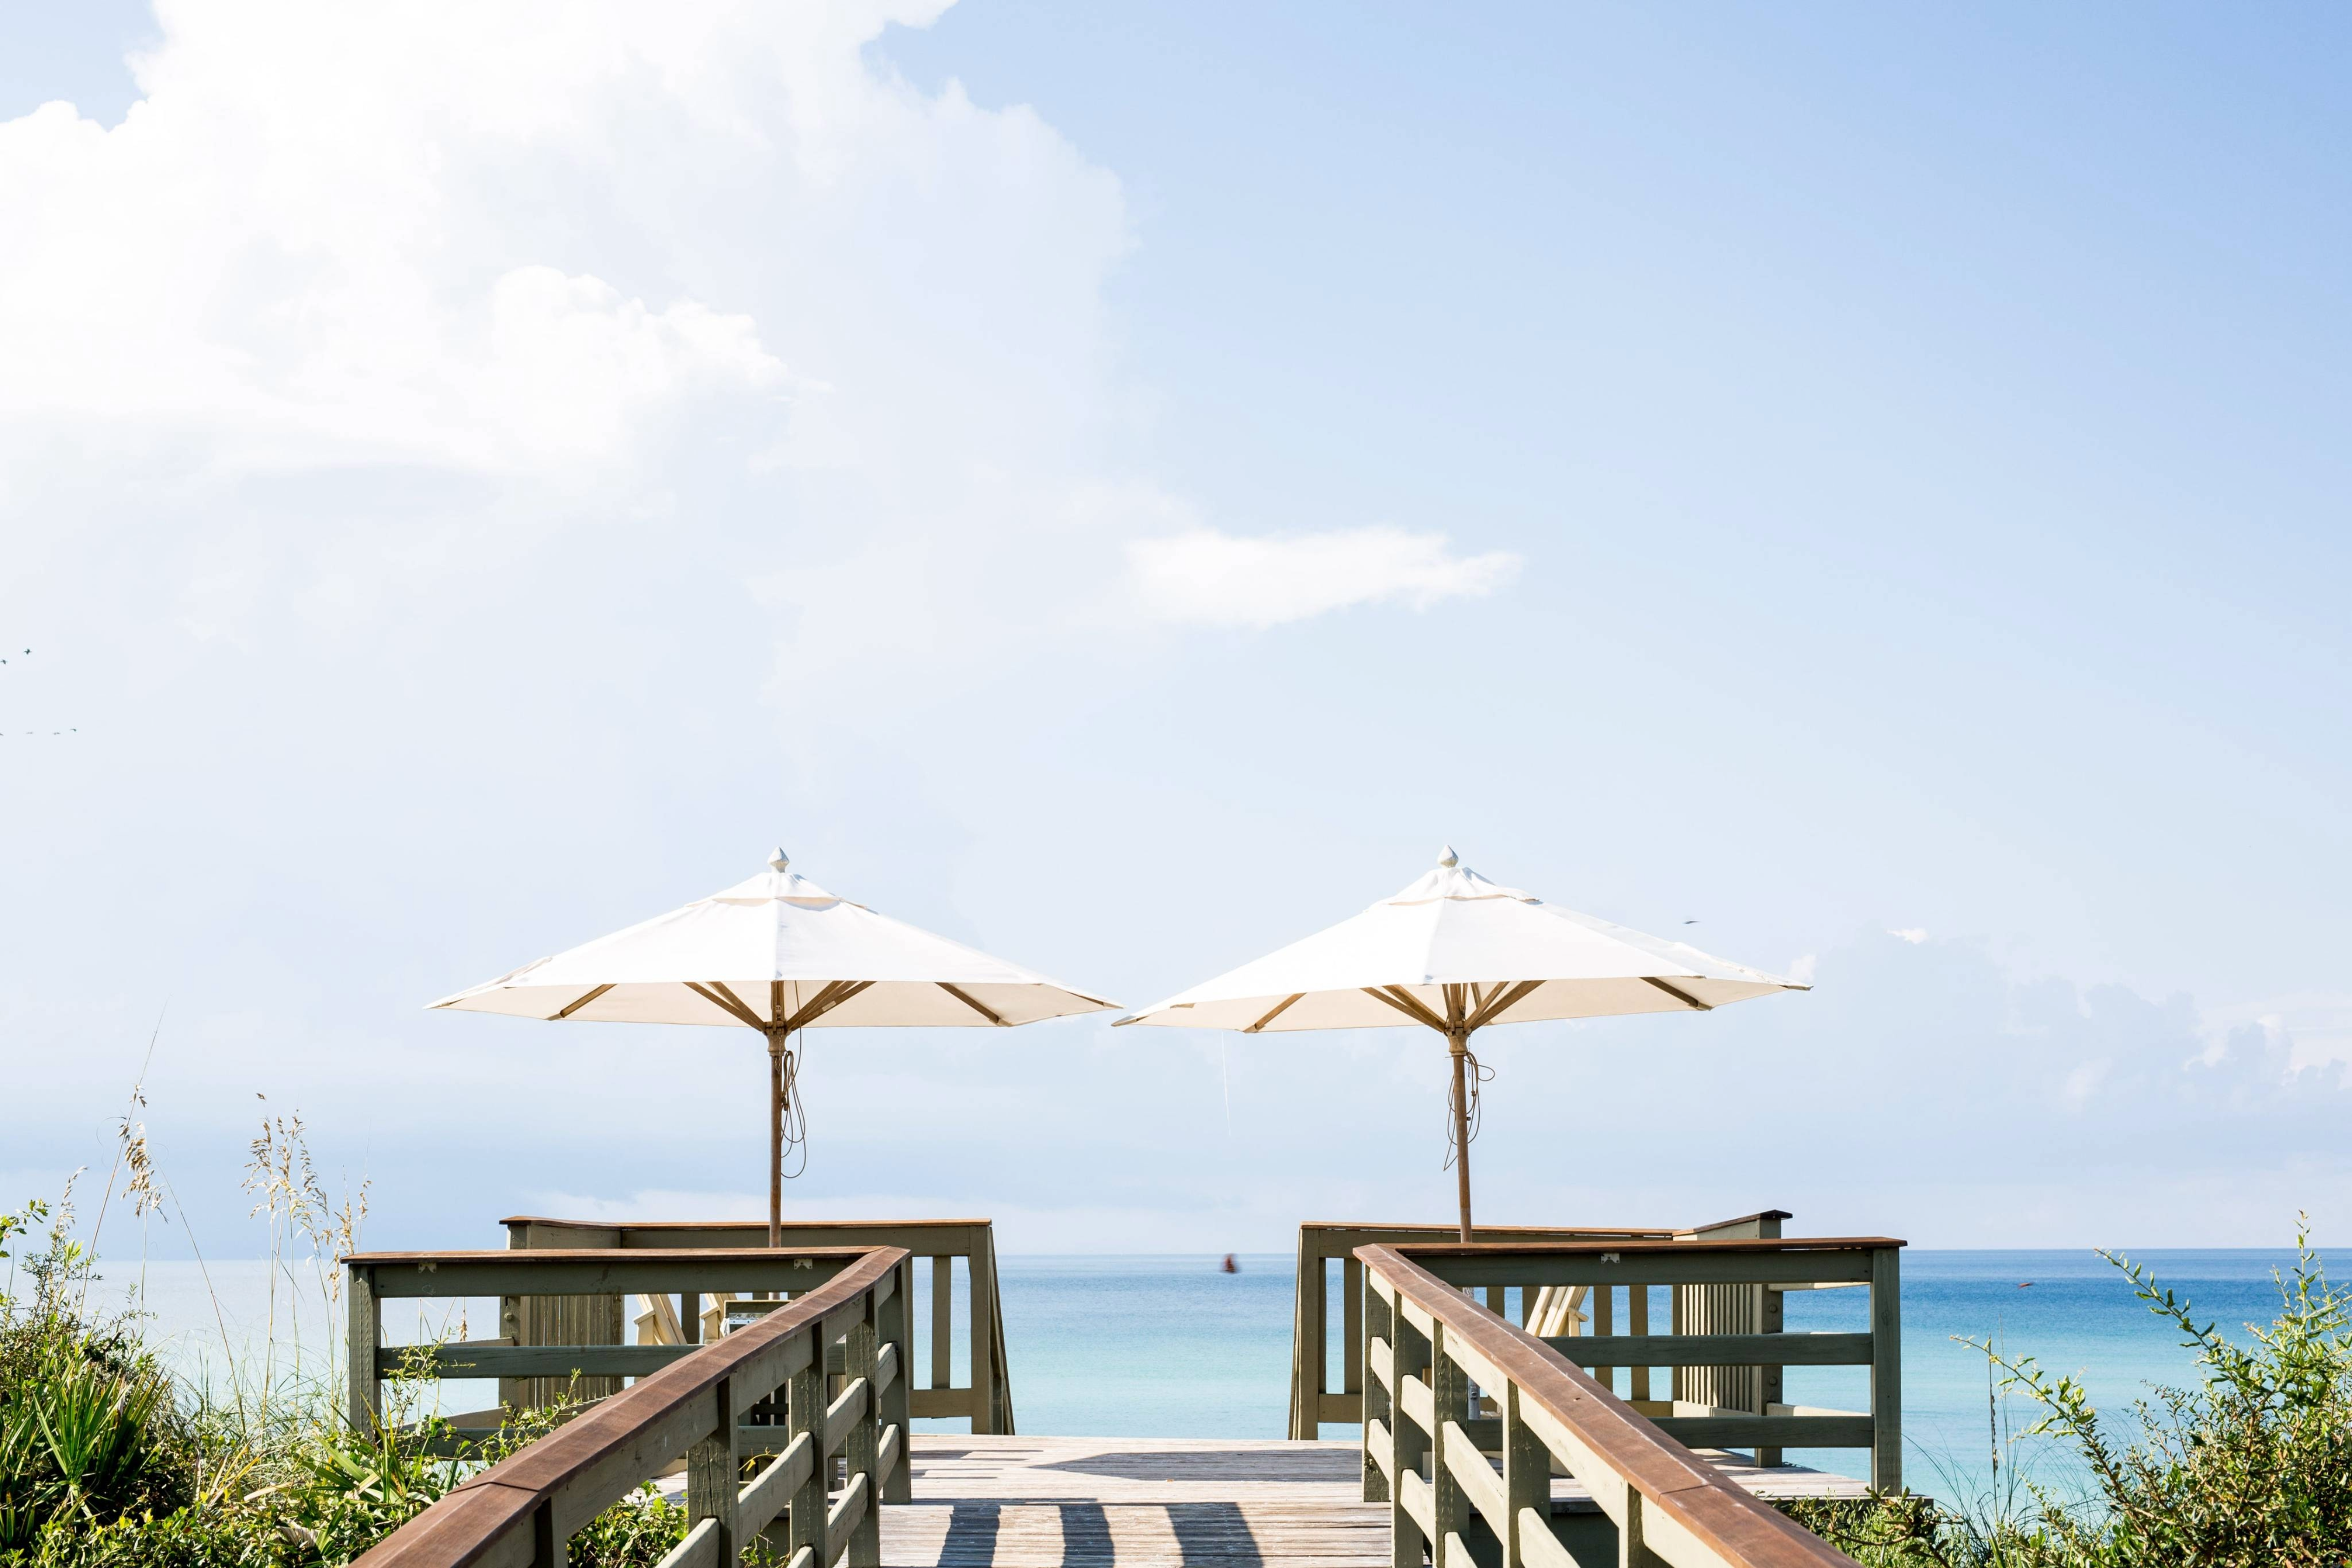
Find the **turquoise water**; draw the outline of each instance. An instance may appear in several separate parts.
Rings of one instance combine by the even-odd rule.
[[[1248,1255],[1234,1276],[1202,1257],[1004,1257],[1000,1265],[1017,1426],[1033,1434],[1283,1437],[1286,1431],[1294,1262],[1286,1255]],[[2113,1268],[2086,1252],[1907,1251],[1903,1261],[1906,1478],[1916,1489],[1959,1501],[1982,1490],[1990,1471],[1986,1363],[1954,1336],[1998,1339],[2011,1355],[2034,1355],[2050,1370],[2080,1377],[2102,1409],[2121,1408],[2155,1383],[2194,1381],[2191,1359],[2168,1326],[2150,1314]],[[214,1264],[209,1290],[191,1263],[151,1265],[147,1304],[183,1366],[219,1371],[222,1322],[250,1368],[268,1320],[268,1270],[257,1263]],[[2226,1331],[2273,1318],[2278,1301],[2271,1270],[2292,1262],[2291,1253],[2237,1251],[2153,1251],[2137,1256]],[[1866,1373],[1859,1368],[1789,1368],[1786,1394],[1791,1403],[1858,1409],[1866,1405]],[[1866,1291],[1793,1292],[1786,1298],[1789,1330],[1856,1330],[1865,1326]],[[390,1338],[460,1337],[461,1319],[439,1303],[425,1321],[414,1306],[386,1310]],[[1864,1472],[1859,1450],[1792,1452],[1792,1460],[1851,1475]],[[444,1409],[478,1408],[495,1398],[487,1384],[443,1386]],[[2068,1471],[2060,1456],[2043,1455],[2041,1473],[2063,1485]],[[467,1303],[474,1332],[494,1320],[491,1302]],[[281,1276],[280,1336],[296,1280]],[[323,1318],[313,1304],[303,1321],[306,1341]],[[965,1346],[956,1345],[957,1380],[968,1381]],[[1668,1321],[1663,1292],[1654,1305],[1654,1321]],[[916,1365],[928,1366],[929,1352],[919,1332]],[[1354,1428],[1328,1426],[1327,1437],[1353,1437]],[[124,1268],[110,1291],[129,1283],[136,1268]],[[1331,1342],[1339,1333],[1335,1289]]]
[[[1006,1258],[1000,1266],[1017,1424],[1025,1433],[1278,1437],[1286,1435],[1294,1267],[1287,1256],[1249,1256],[1231,1277],[1208,1258]],[[2033,1355],[2049,1370],[2080,1377],[2102,1409],[2124,1407],[2153,1384],[2194,1382],[2193,1362],[2173,1329],[2149,1313],[2115,1268],[2086,1252],[1906,1251],[1903,1280],[1906,1479],[1915,1489],[1955,1499],[1983,1489],[1990,1472],[1986,1359],[1954,1338],[1996,1339],[2011,1356]],[[2294,1260],[2281,1251],[2158,1251],[2136,1255],[2225,1331],[2273,1317],[2278,1300],[2271,1271]],[[1867,1406],[1866,1368],[1789,1368],[1789,1402],[1856,1410]],[[1785,1324],[1791,1331],[1864,1329],[1865,1290],[1790,1292]],[[1846,1474],[1867,1473],[1860,1450],[1791,1452],[1791,1460]],[[2025,1453],[2042,1476],[2063,1487],[2070,1476],[2061,1455]],[[2012,1400],[2011,1425],[2021,1430],[2032,1415]],[[1352,1437],[1355,1428],[1328,1426],[1327,1437]],[[1661,1291],[1653,1321],[1668,1321]]]

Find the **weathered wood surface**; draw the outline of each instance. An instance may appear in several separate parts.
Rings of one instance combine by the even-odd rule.
[[[797,1249],[558,1250],[462,1249],[436,1252],[380,1252],[352,1254],[341,1259],[347,1267],[372,1269],[378,1297],[383,1300],[467,1298],[515,1293],[518,1284],[530,1296],[632,1294],[725,1289],[800,1292],[821,1285],[865,1256],[867,1249],[854,1247]]]
[[[991,1220],[983,1218],[891,1221],[799,1221],[782,1226],[781,1248],[792,1256],[821,1256],[829,1249],[893,1247],[932,1260],[926,1273],[932,1301],[933,1364],[928,1381],[917,1379],[915,1416],[971,1418],[974,1431],[1012,1432],[1014,1423]],[[515,1215],[504,1220],[513,1248],[590,1253],[605,1249],[664,1256],[692,1250],[730,1257],[748,1252],[775,1256],[765,1224],[715,1222],[584,1222]],[[964,1335],[978,1386],[956,1387],[950,1377],[954,1264],[960,1258],[970,1270]],[[520,1344],[582,1342],[579,1337],[553,1340],[533,1335],[518,1310],[507,1330]],[[730,1292],[776,1289],[772,1282],[753,1286],[720,1281],[717,1292],[722,1301]],[[716,1338],[721,1314],[715,1309],[696,1339]],[[681,1292],[711,1289],[709,1279],[660,1286]],[[527,1385],[510,1379],[509,1399]]]
[[[1612,1334],[1621,1323],[1637,1336],[1650,1329],[1651,1288],[1666,1291],[1675,1334],[1771,1333],[1782,1328],[1781,1290],[1869,1286],[1871,1263],[1864,1248],[1888,1238],[1783,1238],[1787,1211],[1772,1209],[1696,1227],[1481,1226],[1472,1246],[1457,1243],[1458,1227],[1311,1223],[1299,1227],[1289,1436],[1318,1437],[1323,1423],[1358,1423],[1362,1414],[1360,1245],[1396,1246],[1431,1273],[1478,1291],[1490,1310],[1513,1312],[1522,1326],[1551,1339]],[[1781,1399],[1781,1365],[1767,1356],[1746,1365],[1727,1355],[1695,1352],[1696,1359],[1643,1363],[1630,1353],[1591,1363],[1604,1380],[1625,1367],[1627,1393],[1638,1402],[1651,1397],[1654,1366],[1671,1368],[1672,1398],[1759,1415]],[[1344,1303],[1339,1383],[1332,1384],[1329,1294],[1335,1271]],[[1748,1256],[1722,1244],[1746,1243]]]
[[[994,1436],[922,1433],[913,1436],[911,1501],[883,1510],[881,1548],[883,1568],[1265,1568],[1294,1563],[1316,1568],[1390,1568],[1389,1504],[1360,1501],[1361,1458],[1354,1443],[1230,1439]],[[1764,1495],[1862,1495],[1863,1483],[1792,1467],[1764,1472],[1726,1461],[1717,1472]],[[1563,1514],[1592,1509],[1581,1485],[1560,1477],[1552,1481],[1553,1508]]]
[[[901,1463],[903,1435],[873,1433],[875,1380],[887,1371],[871,1331],[905,1278],[903,1249],[875,1248],[827,1282],[744,1329],[636,1383],[460,1485],[362,1556],[363,1568],[487,1568],[561,1563],[568,1536],[684,1455],[688,1511],[697,1521],[672,1562],[707,1562],[731,1568],[745,1537],[771,1521],[757,1510],[783,1501],[785,1482],[736,1487],[737,1415],[791,1380],[789,1432],[815,1479],[814,1507],[804,1496],[793,1508],[793,1533],[827,1529],[824,1489],[836,1449],[867,1467],[851,1476],[837,1510],[850,1543],[866,1502],[888,1478],[877,1470]],[[824,1347],[846,1335],[857,1376],[829,1410],[823,1405]],[[901,1338],[886,1365],[893,1376],[910,1348]],[[851,1551],[848,1568],[876,1568],[873,1556]],[[829,1564],[819,1532],[815,1564]],[[790,1447],[780,1465],[795,1465]]]
[[[1360,1366],[1357,1358],[1358,1322],[1354,1320],[1361,1291],[1360,1266],[1353,1257],[1355,1247],[1366,1245],[1402,1245],[1457,1240],[1459,1226],[1311,1222],[1300,1226],[1295,1299],[1290,1436],[1302,1439],[1318,1437],[1322,1423],[1358,1421],[1360,1410]],[[1633,1239],[1669,1240],[1687,1233],[1674,1227],[1544,1227],[1476,1226],[1475,1240],[1488,1244],[1576,1238],[1611,1243]],[[1339,1264],[1347,1319],[1341,1335],[1343,1364],[1339,1389],[1329,1387],[1327,1273],[1333,1264]]]
[[[1460,1286],[1420,1266],[1419,1248],[1360,1247],[1369,1289],[1391,1308],[1400,1340],[1415,1328],[1429,1338],[1432,1377],[1425,1382],[1397,1366],[1391,1372],[1392,1413],[1401,1430],[1416,1426],[1430,1443],[1441,1481],[1433,1488],[1395,1461],[1387,1469],[1405,1521],[1391,1513],[1391,1544],[1426,1536],[1435,1549],[1435,1568],[1470,1568],[1470,1511],[1507,1542],[1503,1568],[1559,1568],[1570,1555],[1585,1562],[1596,1533],[1606,1533],[1619,1561],[1632,1568],[1657,1558],[1683,1568],[1850,1568],[1853,1561],[1770,1509],[1547,1343],[1465,1297]],[[1505,1517],[1507,1478],[1498,1478],[1484,1454],[1508,1435],[1498,1430],[1484,1441],[1469,1394],[1471,1385],[1497,1394],[1550,1458],[1586,1484],[1606,1522],[1547,1520],[1552,1538],[1512,1528],[1521,1521]],[[1370,1464],[1382,1459],[1385,1435],[1368,1426],[1361,1451]],[[1738,1252],[1753,1243],[1717,1241],[1692,1245]],[[1723,1441],[1716,1434],[1694,1429],[1691,1442]],[[1407,1568],[1403,1553],[1391,1552],[1394,1568]],[[1444,1477],[1450,1469],[1456,1480],[1450,1497]]]

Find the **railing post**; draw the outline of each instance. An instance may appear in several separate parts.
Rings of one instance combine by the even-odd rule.
[[[1869,1295],[1873,1357],[1870,1382],[1872,1426],[1871,1484],[1874,1490],[1891,1493],[1902,1489],[1901,1357],[1899,1293],[1899,1253],[1893,1247],[1874,1248]]]
[[[1646,1283],[1627,1286],[1628,1306],[1628,1333],[1636,1337],[1649,1333],[1649,1310],[1651,1289]],[[1644,1402],[1652,1399],[1652,1369],[1646,1364],[1630,1368],[1627,1397],[1629,1402]]]
[[[1527,1560],[1523,1551],[1522,1531],[1529,1527],[1523,1516],[1531,1510],[1549,1533],[1551,1470],[1549,1451],[1521,1417],[1519,1391],[1516,1384],[1508,1384],[1500,1393],[1503,1436],[1502,1450],[1506,1519],[1498,1523],[1503,1541],[1503,1568],[1522,1568]]]
[[[1765,1283],[1755,1286],[1759,1331],[1776,1335],[1784,1331],[1785,1297]],[[1766,1365],[1757,1369],[1758,1414],[1769,1415],[1772,1405],[1783,1402],[1785,1391],[1784,1368],[1780,1365]],[[1757,1229],[1759,1238],[1778,1238],[1782,1235],[1781,1221],[1785,1215],[1776,1210],[1759,1215]],[[1785,1461],[1781,1448],[1759,1447],[1755,1457],[1759,1467],[1778,1467]]]
[[[1466,1537],[1470,1504],[1448,1461],[1447,1425],[1467,1419],[1470,1380],[1446,1350],[1446,1327],[1442,1321],[1432,1323],[1430,1380],[1433,1395],[1431,1477],[1433,1491],[1432,1521],[1433,1532],[1431,1552],[1432,1568],[1475,1568],[1465,1552],[1458,1560],[1454,1548]]]
[[[568,1541],[557,1532],[551,1500],[541,1500],[531,1514],[531,1568],[566,1568]]]
[[[1618,1531],[1619,1544],[1618,1560],[1619,1568],[1664,1568],[1663,1561],[1646,1546],[1643,1518],[1644,1500],[1640,1491],[1628,1485],[1625,1489],[1625,1517]]]
[[[741,1548],[736,1527],[739,1467],[735,1451],[737,1416],[731,1379],[722,1378],[714,1388],[717,1410],[716,1426],[711,1435],[689,1446],[687,1459],[687,1508],[689,1528],[707,1518],[718,1521],[718,1561],[726,1568],[738,1568]]]
[[[517,1347],[535,1343],[526,1314],[524,1298],[519,1295],[502,1295],[499,1299],[499,1335]],[[528,1379],[501,1377],[498,1383],[498,1394],[502,1424],[532,1405],[532,1383]],[[529,1222],[511,1219],[506,1222],[509,1232],[508,1248],[512,1251],[530,1248]]]
[[[1759,1301],[1759,1331],[1769,1335],[1785,1332],[1785,1295],[1765,1284],[1755,1286]],[[1759,1414],[1769,1414],[1772,1405],[1783,1402],[1785,1388],[1784,1368],[1780,1365],[1768,1364],[1758,1368]],[[1759,1446],[1755,1458],[1759,1467],[1779,1467],[1785,1461],[1781,1448]]]
[[[1429,1449],[1429,1435],[1422,1432],[1408,1412],[1401,1392],[1406,1376],[1427,1372],[1430,1359],[1430,1343],[1410,1321],[1401,1303],[1392,1319],[1392,1386],[1399,1394],[1392,1405],[1391,1475],[1396,1479],[1391,1500],[1391,1568],[1421,1568],[1427,1542],[1415,1519],[1404,1505],[1404,1476],[1409,1472],[1418,1475]]]
[[[804,1433],[811,1434],[813,1460],[809,1476],[794,1492],[789,1505],[787,1558],[803,1547],[811,1548],[816,1568],[824,1568],[829,1562],[826,1536],[826,1510],[833,1462],[824,1447],[826,1341],[821,1320],[804,1331],[811,1345],[807,1363],[787,1379],[786,1447]]]
[[[972,1384],[972,1434],[995,1434],[999,1426],[995,1395],[995,1369],[993,1363],[993,1333],[997,1307],[988,1229],[973,1228],[970,1257],[971,1296],[970,1313],[970,1362]]]
[[[930,1332],[930,1352],[929,1388],[943,1391],[952,1388],[951,1352],[953,1331],[953,1258],[949,1256],[936,1256],[931,1258]]]
[[[1614,1335],[1613,1308],[1616,1287],[1612,1284],[1595,1284],[1591,1289],[1588,1299],[1591,1304],[1591,1332],[1592,1337],[1601,1338]],[[1613,1394],[1615,1385],[1615,1367],[1606,1364],[1597,1364],[1587,1367],[1588,1373]]]
[[[351,1430],[362,1438],[373,1437],[381,1416],[381,1382],[377,1362],[382,1335],[381,1304],[375,1291],[373,1268],[354,1265],[347,1268],[347,1409]]]
[[[880,1568],[879,1520],[882,1499],[877,1466],[879,1398],[873,1386],[877,1351],[877,1307],[873,1289],[866,1292],[862,1316],[849,1330],[845,1340],[845,1373],[849,1384],[866,1378],[868,1393],[864,1410],[845,1442],[845,1468],[852,1485],[861,1474],[866,1479],[867,1506],[853,1530],[844,1557],[848,1568]]]
[[[1363,1340],[1360,1351],[1364,1405],[1362,1415],[1362,1498],[1367,1503],[1390,1500],[1391,1490],[1387,1477],[1373,1455],[1375,1420],[1392,1431],[1395,1423],[1391,1391],[1395,1374],[1392,1354],[1383,1366],[1370,1344],[1376,1337],[1393,1346],[1395,1334],[1390,1305],[1371,1288],[1370,1270],[1360,1268]],[[1381,1373],[1386,1372],[1390,1382],[1384,1384]]]
[[[1325,1258],[1321,1228],[1309,1225],[1300,1226],[1294,1310],[1294,1351],[1288,1436],[1293,1441],[1319,1439],[1320,1400],[1326,1380],[1328,1318],[1325,1298]]]
[[[882,1314],[882,1338],[894,1347],[897,1373],[887,1391],[881,1396],[877,1419],[882,1426],[895,1426],[898,1430],[898,1462],[878,1492],[878,1501],[898,1503],[911,1500],[911,1466],[910,1384],[913,1374],[913,1315],[914,1264],[911,1255],[898,1266],[896,1288]]]
[[[1351,1256],[1341,1256],[1341,1276],[1343,1327],[1341,1394],[1361,1396],[1364,1376],[1362,1362],[1363,1331],[1362,1305],[1364,1293],[1361,1264]],[[1356,1419],[1361,1420],[1360,1397]]]

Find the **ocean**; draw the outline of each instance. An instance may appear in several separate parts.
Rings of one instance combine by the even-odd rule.
[[[1000,1266],[1017,1429],[1033,1434],[1282,1437],[1286,1428],[1294,1263],[1286,1255],[1249,1255],[1230,1276],[1204,1257],[1003,1257]],[[2194,1360],[2173,1327],[2151,1314],[2116,1269],[2085,1251],[1907,1251],[1902,1263],[1906,1478],[1916,1490],[1969,1501],[1989,1486],[1995,1447],[1985,1357],[1958,1341],[1985,1338],[2083,1383],[2100,1409],[2118,1413],[2155,1384],[2195,1382]],[[217,1377],[226,1366],[223,1332],[248,1370],[256,1366],[268,1318],[269,1269],[259,1262],[211,1264],[172,1262],[146,1266],[146,1305],[173,1362],[194,1375]],[[2279,1302],[2272,1271],[2292,1264],[2291,1252],[2158,1250],[2134,1255],[2227,1333],[2272,1320]],[[387,1337],[411,1339],[488,1333],[493,1303],[436,1304],[429,1321],[404,1302],[387,1307]],[[1790,1368],[1786,1372],[1789,1402],[1854,1409],[1866,1405],[1865,1368]],[[1790,1331],[1864,1328],[1864,1290],[1790,1293],[1786,1316]],[[278,1281],[281,1334],[295,1300],[313,1303],[297,1319],[308,1372],[326,1364],[315,1279],[300,1269]],[[2063,1455],[2029,1443],[2021,1454],[2042,1479],[2064,1490],[2077,1479]],[[1867,1473],[1860,1450],[1792,1451],[1790,1460],[1845,1474]],[[488,1384],[444,1384],[441,1408],[455,1412],[493,1403]],[[101,1299],[116,1301],[138,1277],[137,1264],[109,1266]],[[2032,1413],[2011,1399],[2011,1425],[2021,1430]],[[1326,1437],[1353,1437],[1354,1428],[1328,1426]],[[919,1336],[917,1365],[929,1356]],[[1663,1294],[1654,1321],[1665,1321]]]

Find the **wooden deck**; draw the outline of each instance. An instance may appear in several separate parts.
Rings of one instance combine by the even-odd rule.
[[[913,1436],[912,1502],[884,1509],[881,1542],[883,1568],[1223,1568],[1298,1563],[1318,1568],[1390,1568],[1389,1505],[1360,1501],[1361,1457],[1355,1443],[1264,1440],[1045,1437],[920,1433]],[[1758,1495],[1862,1495],[1863,1482],[1793,1467],[1762,1470],[1724,1460],[1724,1472]],[[1588,1510],[1592,1505],[1580,1484],[1562,1479],[1554,1482],[1555,1511]]]

